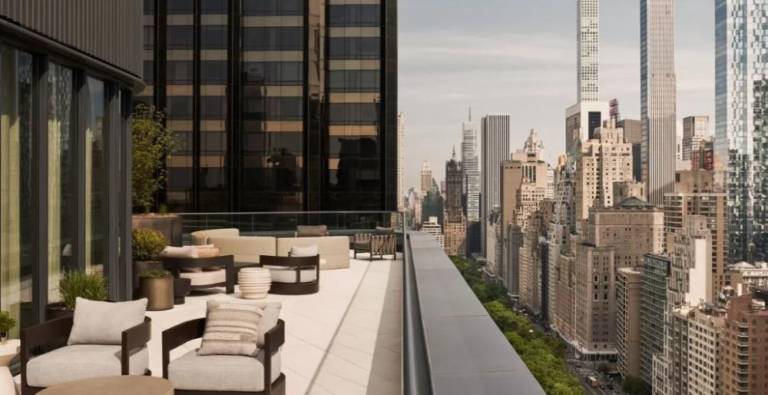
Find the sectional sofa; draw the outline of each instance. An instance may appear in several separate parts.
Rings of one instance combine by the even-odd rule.
[[[236,265],[258,264],[260,255],[275,256],[287,256],[292,247],[300,247],[317,246],[321,260],[320,265],[320,270],[327,270],[349,268],[350,262],[350,241],[348,236],[302,237],[243,236],[241,236],[238,229],[215,229],[191,232],[192,244],[197,245],[213,244],[219,251],[221,255],[234,255]]]

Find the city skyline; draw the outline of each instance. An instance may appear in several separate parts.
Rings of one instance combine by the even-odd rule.
[[[461,122],[465,121],[467,108],[473,107],[475,127],[479,129],[479,119],[486,114],[503,113],[511,115],[511,147],[521,146],[531,128],[539,129],[547,152],[545,160],[554,165],[558,155],[565,152],[563,133],[563,109],[577,101],[576,56],[577,46],[574,34],[576,28],[577,2],[524,0],[509,4],[495,0],[490,1],[486,10],[478,10],[475,17],[484,19],[482,24],[461,23],[469,10],[460,4],[442,7],[440,12],[431,14],[433,0],[401,4],[400,33],[410,39],[401,41],[400,108],[408,117],[409,143],[406,147],[406,187],[418,185],[418,170],[425,159],[435,167],[449,157],[452,147],[461,143]],[[675,11],[675,36],[678,89],[677,130],[682,134],[682,118],[692,115],[714,115],[714,5],[696,0],[677,0]],[[640,119],[640,2],[600,2],[600,101],[618,98],[623,118]],[[444,175],[436,174],[438,184]],[[446,79],[454,80],[454,84],[445,84]],[[710,134],[714,133],[714,125],[710,125]]]

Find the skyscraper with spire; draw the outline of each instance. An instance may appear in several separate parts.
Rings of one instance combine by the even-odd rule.
[[[470,107],[468,119],[462,126],[462,135],[461,158],[463,177],[463,192],[466,197],[466,216],[468,221],[473,222],[479,221],[480,215],[480,177],[479,164],[477,150],[477,136],[476,131],[472,123],[472,113]]]

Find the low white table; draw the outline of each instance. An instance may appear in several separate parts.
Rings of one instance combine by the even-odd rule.
[[[20,340],[16,339],[12,339],[0,345],[0,394],[16,394],[16,390],[12,375],[8,367],[13,358],[19,353]]]
[[[240,291],[240,297],[244,299],[255,299],[257,300],[266,299],[271,285],[271,275],[269,269],[256,267],[241,268],[238,275],[238,280]]]

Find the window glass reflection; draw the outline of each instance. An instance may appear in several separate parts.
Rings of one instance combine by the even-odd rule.
[[[77,168],[74,155],[75,145],[75,129],[72,121],[73,107],[73,73],[71,69],[50,63],[48,73],[48,126],[48,249],[48,281],[49,287],[48,302],[56,302],[60,300],[58,289],[60,276],[64,271],[76,269],[78,263],[74,261],[74,229],[77,200],[75,193],[77,189],[76,180]]]
[[[167,0],[167,10],[168,14],[192,14],[194,11],[194,4],[193,0]]]
[[[303,64],[300,62],[246,62],[243,66],[244,82],[253,83],[257,83],[267,85],[299,85],[303,83]]]
[[[106,165],[106,155],[104,129],[105,119],[105,89],[104,82],[88,76],[85,88],[87,92],[85,119],[86,128],[85,132],[86,146],[85,159],[86,199],[85,222],[86,229],[85,248],[85,267],[87,272],[104,273],[104,266],[107,255],[106,250],[107,204]]]
[[[276,16],[297,15],[303,15],[304,11],[304,0],[243,0],[242,7],[244,15],[272,15]]]
[[[353,92],[377,92],[380,87],[380,75],[378,70],[335,70],[330,72],[329,79],[329,87],[332,91]]]
[[[380,5],[376,4],[371,4],[367,5],[361,4],[353,5],[333,5],[329,6],[329,16],[328,18],[330,27],[374,27],[380,25]]]
[[[377,123],[378,119],[378,104],[374,103],[332,103],[329,107],[329,118],[331,123],[338,124],[370,124]]]
[[[245,27],[243,30],[243,48],[247,50],[302,50],[304,42],[303,35],[304,30],[303,27]]]
[[[193,49],[193,26],[167,26],[167,49]]]
[[[227,62],[222,60],[223,61],[201,61],[200,65],[201,69],[201,82],[204,84],[210,84],[225,83],[227,80]]]

